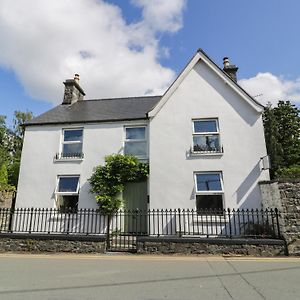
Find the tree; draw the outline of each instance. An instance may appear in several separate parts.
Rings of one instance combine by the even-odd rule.
[[[13,128],[10,132],[10,150],[12,154],[12,159],[8,167],[8,180],[10,184],[16,187],[18,183],[19,170],[20,166],[21,154],[23,145],[24,133],[25,129],[23,125],[25,123],[33,118],[32,112],[26,111],[27,112],[15,111],[14,114],[13,124]]]
[[[275,116],[274,111],[273,107],[272,109],[270,102],[265,109],[263,116],[263,120],[265,136],[267,151],[267,152],[270,157],[271,165],[272,167],[270,171],[271,178],[275,177],[275,172],[282,164],[283,157],[282,159],[283,150],[281,145],[278,140],[279,140],[278,123]]]
[[[5,164],[2,164],[1,168],[0,166],[0,184],[7,185],[8,183],[8,174],[7,169]]]
[[[286,167],[295,164],[300,164],[300,115],[299,117],[300,110],[298,109],[288,101],[279,101],[277,107],[274,108],[274,114],[278,124],[278,141],[281,145],[283,150],[282,155],[282,166]]]
[[[6,127],[6,116],[2,115],[0,115],[0,145],[3,146],[5,142],[5,137],[7,128]]]
[[[33,116],[32,112],[26,111],[27,112],[16,111],[14,112],[13,127],[12,133],[13,137],[13,149],[14,153],[19,153],[20,156],[20,154],[22,149],[24,136],[25,129],[23,125],[28,121],[30,121],[33,117]]]
[[[0,170],[2,170],[1,174],[7,178],[8,184],[16,187],[18,181],[20,161],[24,135],[24,129],[23,124],[28,121],[32,119],[33,116],[31,112],[27,112],[15,111],[14,113],[13,126],[11,130],[6,124],[6,117],[1,115],[0,116]]]
[[[279,101],[277,107],[271,108],[273,107],[269,103],[264,112],[263,119],[267,149],[271,162],[271,171],[270,169],[271,178],[274,178],[278,169],[285,167],[289,167],[293,165],[300,165],[300,115],[299,117],[300,110],[288,101]]]
[[[2,115],[0,115],[0,183],[4,183],[7,184],[7,165],[10,161],[10,157],[9,152],[7,146],[7,129],[5,119],[6,121],[6,117]]]

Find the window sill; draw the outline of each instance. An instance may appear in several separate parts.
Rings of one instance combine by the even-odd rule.
[[[63,155],[60,153],[56,153],[53,160],[55,161],[53,162],[61,162],[78,161],[82,161],[84,159],[84,155],[83,153],[79,153],[74,155],[69,154],[67,155]]]
[[[138,158],[137,156],[137,158],[140,162],[147,163],[149,162],[149,158]]]
[[[223,156],[224,152],[197,152],[191,151],[190,154],[190,156],[194,157],[201,156]]]
[[[78,161],[80,162],[84,160],[83,158],[53,158],[55,159],[52,161],[56,162],[71,162],[75,161],[79,162]]]

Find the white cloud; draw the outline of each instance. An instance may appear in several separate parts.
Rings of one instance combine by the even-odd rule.
[[[100,0],[26,0],[0,0],[0,66],[9,68],[13,70],[22,83],[29,95],[35,98],[40,98],[55,104],[62,102],[63,87],[62,81],[72,77],[74,73],[79,73],[81,78],[81,84],[87,94],[87,98],[97,98],[134,95],[141,95],[147,93],[162,93],[174,77],[174,70],[161,66],[158,59],[160,55],[169,53],[166,49],[160,47],[156,33],[167,32],[176,32],[182,25],[182,12],[184,8],[185,0],[157,0],[149,1],[135,0],[134,4],[142,8],[142,20],[134,24],[126,24],[119,7]]]
[[[289,80],[282,77],[278,77],[268,72],[264,73],[259,73],[254,77],[247,79],[240,79],[239,83],[249,94],[253,96],[258,96],[254,98],[263,104],[270,102],[275,105],[280,100],[289,100],[299,105],[300,103],[300,78],[293,80]]]
[[[155,30],[164,30],[172,32],[178,31],[182,26],[182,12],[186,4],[186,0],[150,0],[152,1],[146,0],[132,0],[131,2],[137,6],[143,8],[143,20],[141,24],[146,26]]]

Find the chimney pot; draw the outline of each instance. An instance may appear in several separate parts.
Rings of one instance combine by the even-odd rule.
[[[79,74],[75,74],[74,77],[74,79],[78,84],[80,79],[79,77]]]
[[[230,65],[229,58],[228,57],[224,57],[223,60],[223,62],[224,68],[228,67]]]
[[[237,73],[238,67],[235,65],[231,65],[228,57],[224,57],[223,60],[223,71],[227,73],[227,75],[229,75],[233,81],[237,82]]]

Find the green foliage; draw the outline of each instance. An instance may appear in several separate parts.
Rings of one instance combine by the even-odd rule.
[[[272,108],[270,104],[266,107],[263,117],[264,126],[267,150],[271,160],[271,168],[270,172],[272,178],[276,177],[276,172],[278,169],[291,166],[295,164],[300,164],[300,115],[299,117],[300,110],[288,101],[279,101],[277,107]]]
[[[281,145],[279,142],[279,137],[278,122],[275,116],[274,111],[274,110],[269,103],[264,112],[263,119],[264,126],[265,136],[267,151],[270,157],[272,167],[270,171],[272,179],[274,176],[275,172],[282,163],[283,157],[282,159],[283,150]]]
[[[0,166],[0,183],[5,185],[8,184],[8,175],[7,168],[5,164],[2,164],[1,168]]]
[[[6,164],[2,164],[0,167],[0,192],[3,191],[14,191],[15,189],[15,187],[9,184],[8,181],[8,173]]]
[[[276,173],[276,177],[278,178],[285,179],[300,179],[300,165],[293,165],[289,167],[287,167],[279,168]]]
[[[8,184],[6,184],[0,183],[0,192],[3,191],[8,192],[15,191],[16,189],[15,187]]]
[[[121,205],[121,201],[118,197],[118,194],[123,191],[124,185],[128,182],[139,182],[144,180],[148,177],[149,169],[148,164],[139,162],[137,158],[133,156],[117,154],[113,154],[105,157],[105,165],[96,167],[89,181],[91,187],[90,191],[96,195],[96,199],[99,206],[100,211],[106,214],[112,214],[119,209]]]
[[[19,171],[21,152],[23,143],[24,131],[24,127],[21,125],[32,119],[32,112],[25,112],[15,111],[14,114],[13,125],[13,129],[9,128],[6,124],[6,117],[0,115],[0,168],[5,165],[7,172],[8,185],[17,186]]]
[[[19,111],[15,111],[14,113],[13,126],[13,133],[12,131],[13,139],[13,149],[14,153],[20,157],[23,144],[23,141],[25,129],[23,125],[25,123],[33,118],[33,116],[32,112],[27,112],[29,111],[23,112]]]
[[[6,124],[5,119],[6,121],[6,116],[0,115],[0,145],[3,145],[4,143],[6,132]]]
[[[13,185],[13,186],[17,187],[19,174],[20,164],[20,159],[16,157],[15,157],[12,163],[9,165],[8,170],[8,180],[9,184]]]
[[[96,195],[96,200],[99,206],[99,211],[100,211],[105,214],[111,215],[119,209],[122,203],[121,200],[116,197],[111,196],[107,195]]]

